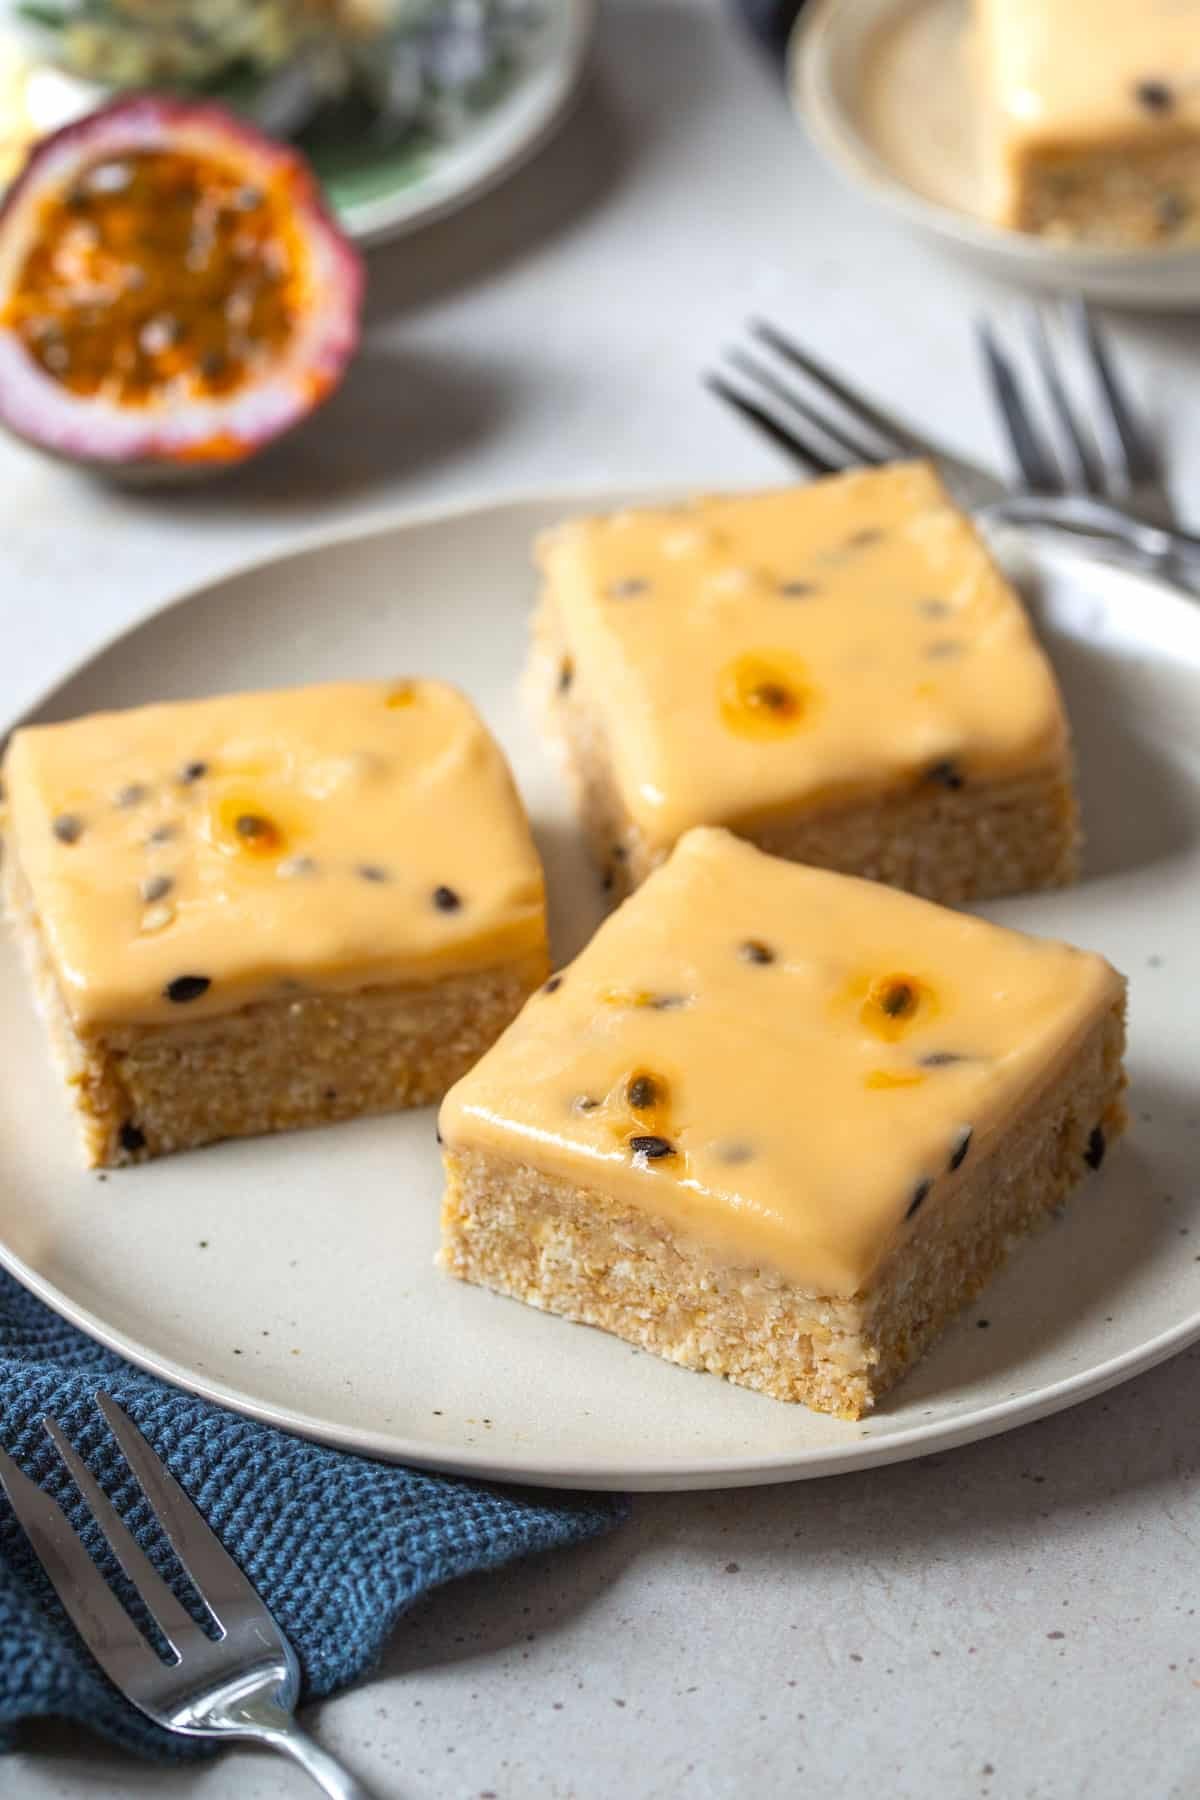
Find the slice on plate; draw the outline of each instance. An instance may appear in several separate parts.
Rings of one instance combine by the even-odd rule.
[[[435,1101],[496,1036],[547,972],[543,877],[524,812],[501,753],[464,697],[436,681],[340,684],[159,705],[17,731],[6,757],[6,900],[78,1112],[89,1163],[108,1166],[222,1139],[321,1123]]]
[[[449,1273],[623,1337],[677,1363],[717,1373],[774,1397],[857,1418],[898,1379],[1003,1260],[1007,1245],[1058,1206],[1122,1128],[1124,981],[1100,956],[1015,933],[873,884],[772,859],[725,832],[698,828],[605,924],[575,962],[541,988],[493,1048],[447,1095],[440,1115],[447,1175],[442,1256]]]
[[[978,64],[983,83],[982,117],[996,219],[1002,224],[1066,241],[1129,249],[1200,241],[1200,8],[1191,0],[1049,0],[975,0],[978,25]]]
[[[723,825],[792,860],[877,879],[947,902],[1069,882],[1075,875],[1078,831],[1068,726],[1058,688],[1019,598],[928,466],[907,464],[830,478],[804,488],[700,500],[691,505],[575,520],[545,535],[539,548],[544,581],[531,673],[554,733],[563,738],[595,857],[620,891],[637,884],[691,826]]]

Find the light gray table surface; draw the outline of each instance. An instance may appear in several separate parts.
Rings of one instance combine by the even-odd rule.
[[[608,1541],[445,1589],[403,1622],[376,1677],[309,1715],[317,1732],[387,1798],[593,1800],[802,1794],[1115,1800],[1200,1795],[1200,1623],[1197,1606],[1200,1349],[1103,1398],[1000,1439],[909,1465],[793,1487],[638,1499],[632,1522]],[[8,719],[89,648],[179,591],[329,522],[561,483],[774,481],[785,467],[701,392],[696,373],[750,310],[769,312],[871,388],[975,455],[999,456],[970,341],[974,314],[1015,309],[1013,294],[936,255],[832,181],[794,127],[765,64],[720,11],[697,0],[606,0],[594,73],[568,125],[532,166],[464,214],[371,256],[368,340],[344,390],[316,427],[233,479],[189,492],[135,497],[106,491],[8,445],[0,445],[0,715]],[[63,1727],[45,1725],[0,1766],[4,1796],[253,1800],[310,1792],[291,1768],[242,1752],[185,1773],[138,1765]],[[1150,399],[1185,495],[1200,468],[1195,326],[1134,316],[1119,324],[1124,353]]]

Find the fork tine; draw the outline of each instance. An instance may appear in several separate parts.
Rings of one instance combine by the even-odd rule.
[[[1128,398],[1105,339],[1086,301],[1078,297],[1069,306],[1075,331],[1093,369],[1102,402],[1100,413],[1102,439],[1107,465],[1128,485],[1154,480],[1159,475],[1159,464],[1150,437],[1142,428]]]
[[[1069,401],[1054,352],[1043,308],[1033,301],[1028,312],[1029,331],[1034,355],[1054,412],[1060,424],[1071,462],[1071,473],[1080,487],[1088,493],[1102,494],[1105,487],[1102,468],[1098,465],[1094,448]]]
[[[841,405],[855,422],[875,433],[884,456],[892,458],[937,455],[934,447],[891,417],[767,320],[755,317],[747,323],[750,333],[767,345]]]
[[[979,321],[976,330],[994,397],[1002,416],[1011,446],[1026,484],[1034,493],[1059,493],[1063,489],[1060,473],[1051,455],[1038,435],[1022,393],[1012,364],[1000,347],[994,333],[986,321]]]
[[[53,1418],[46,1415],[42,1424],[68,1469],[119,1562],[167,1641],[178,1656],[189,1641],[204,1635],[142,1550],[83,1461]]]
[[[228,1629],[227,1613],[236,1606],[251,1607],[264,1624],[270,1617],[264,1603],[184,1492],[119,1405],[103,1392],[97,1392],[95,1400],[144,1492],[164,1532],[211,1614],[224,1631]],[[279,1635],[271,1620],[271,1629]]]
[[[801,440],[794,430],[787,429],[759,404],[740,393],[719,375],[710,373],[703,377],[704,383],[711,391],[789,455],[813,473],[824,474],[837,472],[837,465],[816,451],[809,443]]]
[[[728,359],[733,366],[753,380],[816,428],[855,464],[877,465],[882,459],[879,451],[856,439],[842,427],[821,413],[761,361],[739,347],[727,351]]]
[[[10,1455],[0,1448],[0,1485],[68,1616],[100,1666],[118,1688],[126,1689],[134,1677],[148,1675],[163,1664],[111,1590],[57,1503],[22,1472]]]

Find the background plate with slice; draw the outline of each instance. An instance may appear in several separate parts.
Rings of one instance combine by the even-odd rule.
[[[389,1458],[524,1482],[663,1489],[758,1483],[828,1474],[926,1453],[1005,1429],[1104,1390],[1200,1337],[1200,941],[1194,925],[1200,846],[1200,607],[1166,588],[1056,550],[1023,565],[1077,727],[1090,856],[1078,889],[991,906],[992,917],[1099,948],[1131,976],[1132,1134],[1041,1239],[1023,1247],[983,1297],[874,1416],[856,1425],[821,1417],[664,1364],[613,1339],[448,1280],[434,1268],[441,1174],[430,1112],[221,1147],[99,1177],[80,1168],[67,1108],[11,945],[0,948],[0,1261],[63,1313],[136,1362],[224,1404],[331,1443]],[[602,905],[557,775],[521,712],[517,688],[534,585],[527,552],[534,532],[564,513],[628,504],[628,494],[557,494],[406,519],[363,536],[327,538],[283,560],[230,576],[156,616],[76,672],[43,705],[47,719],[161,698],[394,671],[446,676],[474,696],[511,757],[548,866],[556,960],[568,958],[594,927]]]
[[[795,108],[821,154],[849,182],[941,243],[1006,278],[1117,305],[1169,311],[1191,309],[1200,299],[1200,247],[1114,250],[1070,244],[997,226],[984,217],[984,176],[977,135],[985,111],[972,77],[968,36],[971,0],[807,0],[789,46],[789,82]]]

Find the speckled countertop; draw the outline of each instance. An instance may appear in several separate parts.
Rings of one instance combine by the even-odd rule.
[[[1200,1794],[1199,1350],[1103,1398],[1015,1434],[924,1462],[791,1488],[639,1499],[632,1524],[602,1544],[443,1591],[403,1625],[376,1680],[320,1709],[311,1722],[387,1800],[585,1800],[885,1794],[891,1799],[1156,1800]],[[901,229],[833,186],[792,126],[763,66],[715,7],[697,0],[607,0],[596,76],[568,128],[546,155],[486,203],[372,258],[371,334],[357,369],[316,430],[222,487],[145,497],[109,495],[16,449],[0,445],[0,706],[7,717],[89,646],[177,590],[330,519],[364,518],[383,507],[562,482],[776,480],[783,467],[703,395],[694,373],[749,310],[770,310],[895,405],[921,412],[964,449],[993,458],[997,448],[970,341],[974,313],[1014,303],[973,271],[933,257]],[[245,1752],[185,1773],[142,1768],[51,1725],[0,1767],[0,1796],[257,1800],[311,1792],[291,1769]],[[1124,353],[1155,395],[1184,493],[1200,474],[1198,327],[1133,318],[1121,327]]]

